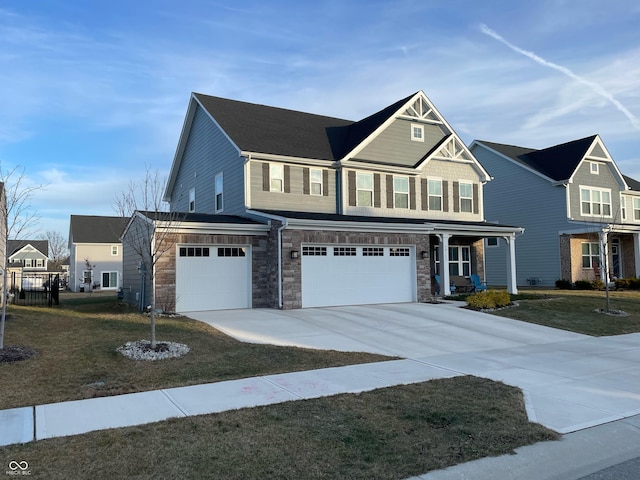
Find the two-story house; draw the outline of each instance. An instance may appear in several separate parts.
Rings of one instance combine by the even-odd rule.
[[[487,218],[522,225],[527,232],[518,243],[517,257],[518,272],[517,285],[539,285],[552,286],[558,278],[570,281],[600,279],[605,281],[607,271],[610,278],[635,277],[640,274],[640,183],[622,174],[599,136],[596,135],[539,150],[476,140],[469,146],[475,156],[495,179],[484,189],[485,213]],[[506,283],[506,272],[499,260],[503,255],[499,240],[488,240],[485,252],[487,277],[493,282]]]
[[[38,288],[42,287],[47,278],[42,274],[46,274],[48,269],[48,255],[49,245],[47,240],[7,240],[7,260],[8,286],[11,291],[15,291],[24,288]]]
[[[192,93],[164,196],[172,212],[184,212],[179,225],[172,225],[175,245],[158,263],[154,278],[157,298],[165,305],[174,303],[176,311],[258,307],[291,308],[337,305],[429,301],[436,290],[447,295],[455,282],[459,288],[472,273],[484,277],[484,237],[506,238],[512,249],[502,262],[512,274],[506,284],[515,293],[515,238],[523,229],[484,221],[483,185],[491,178],[424,93],[419,91],[358,122]],[[136,260],[125,252],[125,292],[139,298]],[[131,223],[154,221],[139,211]],[[167,222],[156,221],[158,228],[169,229]]]
[[[90,291],[90,289],[116,290],[121,286],[122,278],[122,247],[120,237],[130,218],[121,217],[70,215],[69,245],[70,254],[69,265],[69,287],[73,292],[84,291]]]

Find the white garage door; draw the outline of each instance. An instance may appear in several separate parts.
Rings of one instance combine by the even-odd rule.
[[[406,247],[335,245],[302,245],[302,307],[349,305],[403,302],[413,302],[416,298],[415,251],[414,247]]]
[[[200,245],[195,246],[178,246],[176,265],[176,311],[181,312],[239,308],[251,308],[251,278],[250,251],[249,247],[243,246]]]

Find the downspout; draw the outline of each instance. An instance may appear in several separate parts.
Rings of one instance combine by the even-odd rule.
[[[281,227],[279,227],[277,231],[278,235],[278,283],[278,290],[279,308],[282,309],[283,307],[283,299],[282,276],[282,231],[288,227],[288,219],[284,218],[284,221]]]

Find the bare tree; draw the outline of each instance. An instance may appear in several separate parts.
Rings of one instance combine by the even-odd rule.
[[[3,170],[0,165],[0,182],[3,186],[2,191],[4,198],[0,203],[0,215],[4,224],[2,226],[2,256],[1,263],[3,271],[2,304],[2,311],[0,321],[0,349],[4,349],[4,335],[6,315],[7,291],[8,280],[7,275],[7,257],[6,246],[8,239],[16,239],[25,238],[37,231],[37,213],[32,209],[31,200],[36,191],[45,188],[45,184],[30,185],[25,177],[24,168],[17,166],[9,170]]]
[[[150,285],[148,302],[150,307],[151,348],[155,350],[157,346],[156,335],[156,300],[155,281],[156,267],[161,258],[174,246],[174,234],[182,219],[184,214],[168,211],[168,205],[162,199],[165,183],[157,170],[151,170],[147,166],[145,179],[139,184],[130,182],[127,190],[115,198],[114,208],[117,213],[124,217],[132,217],[123,236],[123,245],[131,250],[137,257],[140,263],[140,273],[145,276],[146,283]]]
[[[41,234],[40,238],[48,241],[49,249],[49,257],[52,262],[52,266],[59,268],[62,262],[69,254],[68,244],[67,239],[62,236],[58,231],[49,230],[42,234]]]

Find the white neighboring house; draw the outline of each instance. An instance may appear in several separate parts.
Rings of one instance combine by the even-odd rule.
[[[45,280],[45,276],[39,275],[47,273],[48,269],[48,240],[7,240],[8,266],[8,284],[11,289],[22,289],[41,288]]]
[[[70,220],[69,245],[70,255],[69,278],[69,288],[73,291],[87,291],[91,289],[116,290],[122,285],[122,246],[120,237],[130,218],[119,217],[71,215]]]

